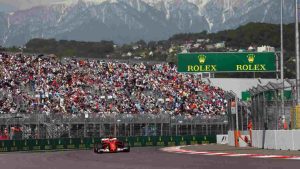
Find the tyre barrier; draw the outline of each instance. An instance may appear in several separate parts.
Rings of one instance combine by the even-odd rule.
[[[95,143],[100,142],[102,138],[60,138],[58,139],[39,139],[17,140],[0,140],[0,152],[28,151],[42,151],[61,150],[84,149],[92,149]],[[159,146],[177,146],[182,145],[203,144],[216,143],[216,136],[139,136],[135,137],[118,137],[119,140],[126,142],[128,142],[131,147]]]

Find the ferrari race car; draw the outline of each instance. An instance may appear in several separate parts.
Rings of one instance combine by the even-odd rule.
[[[129,147],[128,143],[124,142],[121,141],[116,138],[103,138],[100,143],[95,143],[94,148],[94,152],[97,153],[103,153],[108,152],[112,153],[119,152],[130,152],[130,145]]]

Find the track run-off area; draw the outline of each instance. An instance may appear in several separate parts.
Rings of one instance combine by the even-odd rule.
[[[0,154],[0,163],[1,169],[63,169],[87,169],[91,168],[108,169],[211,169],[272,169],[298,169],[300,165],[300,160],[273,159],[265,158],[227,157],[229,156],[203,155],[184,153],[165,152],[163,147],[133,147],[129,153],[116,153],[96,154],[89,150],[68,151],[52,152],[20,152],[4,153]]]

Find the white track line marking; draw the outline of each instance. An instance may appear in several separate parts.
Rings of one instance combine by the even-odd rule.
[[[238,157],[247,156],[251,156],[251,154],[229,154],[224,156],[233,157]]]
[[[250,157],[255,158],[280,158],[283,156],[273,155],[256,155],[258,156],[255,155]]]
[[[300,157],[295,157],[291,158],[287,158],[289,159],[294,160],[300,160]]]

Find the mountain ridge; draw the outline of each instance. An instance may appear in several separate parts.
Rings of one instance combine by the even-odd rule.
[[[107,40],[111,40],[119,44],[128,43],[142,39],[146,41],[167,39],[174,34],[181,33],[192,33],[204,31],[215,32],[235,28],[250,22],[279,23],[280,19],[278,13],[275,9],[280,5],[280,1],[268,0],[245,0],[242,4],[240,0],[223,0],[218,2],[211,0],[111,0],[79,0],[75,3],[54,3],[44,6],[38,6],[25,10],[21,10],[10,13],[0,13],[0,46],[24,45],[29,40],[33,38],[51,38],[71,40],[96,41]],[[293,22],[293,4],[288,1],[285,5],[285,23],[289,23]]]

